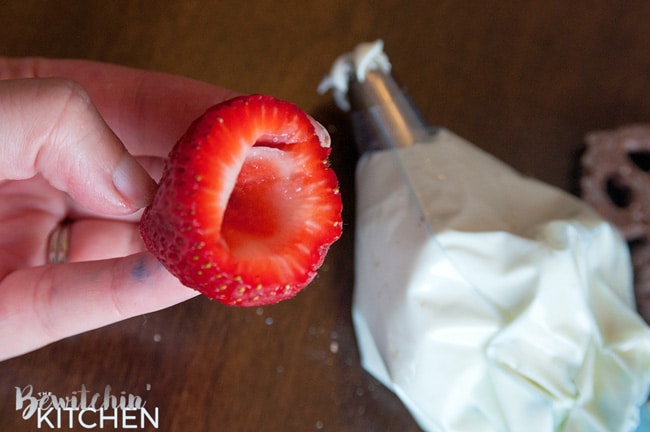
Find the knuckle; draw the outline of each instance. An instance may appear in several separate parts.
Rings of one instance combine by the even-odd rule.
[[[48,78],[40,82],[42,86],[41,90],[44,94],[43,100],[50,101],[53,114],[57,116],[59,120],[58,124],[66,120],[70,114],[76,114],[85,112],[92,107],[92,102],[90,97],[84,88],[78,83],[71,80],[60,78]]]
[[[77,159],[81,157],[81,152],[70,150],[79,146],[85,135],[91,132],[93,105],[89,95],[81,85],[71,80],[59,78],[49,78],[40,81],[38,92],[40,93],[39,100],[48,108],[47,123],[42,126],[45,128],[37,145],[32,165],[39,172],[48,172],[52,167],[56,167],[57,173],[49,179],[55,187],[64,188],[55,179],[68,178],[79,162]]]
[[[57,321],[53,316],[55,309],[55,298],[57,290],[53,272],[50,268],[46,267],[41,275],[41,277],[37,282],[33,288],[32,303],[33,316],[39,329],[45,340],[52,341],[58,340],[60,337],[57,327]]]

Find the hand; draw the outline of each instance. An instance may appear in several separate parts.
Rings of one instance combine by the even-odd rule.
[[[147,205],[155,189],[154,179],[160,175],[164,159],[175,142],[195,118],[211,105],[236,94],[227,90],[184,78],[88,61],[0,58],[0,360],[16,356],[60,339],[137,315],[165,308],[195,296],[196,292],[183,286],[144,249],[138,232],[139,209]],[[67,262],[58,264],[47,262],[48,237],[65,219],[69,233]]]

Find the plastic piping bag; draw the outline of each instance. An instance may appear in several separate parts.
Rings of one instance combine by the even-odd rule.
[[[630,261],[627,246],[617,231],[581,201],[560,190],[524,176],[448,130],[429,127],[393,79],[382,41],[358,45],[355,50],[339,57],[319,88],[320,93],[332,89],[338,106],[350,113],[361,155],[357,168],[357,211],[355,249],[355,285],[352,314],[363,367],[398,395],[420,426],[426,431],[633,431],[639,426],[640,406],[647,400],[650,387],[650,330],[635,312]]]

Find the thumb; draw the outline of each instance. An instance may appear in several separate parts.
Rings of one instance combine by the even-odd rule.
[[[40,174],[54,187],[69,194],[75,201],[93,211],[108,214],[127,214],[147,205],[151,198],[155,185],[152,179],[128,152],[100,115],[84,89],[74,82],[62,79],[49,78],[0,81],[0,117],[2,124],[0,131],[0,180],[22,180]]]

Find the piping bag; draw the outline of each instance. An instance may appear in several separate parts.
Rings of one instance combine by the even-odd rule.
[[[617,231],[582,201],[554,187],[526,177],[445,128],[432,128],[423,120],[392,77],[390,64],[380,40],[360,45],[338,58],[318,89],[322,93],[332,89],[336,104],[350,114],[361,156],[356,171],[357,202],[355,228],[355,280],[352,315],[363,367],[399,397],[420,426],[426,431],[635,431],[650,390],[650,329],[635,311],[631,267],[627,245]]]

